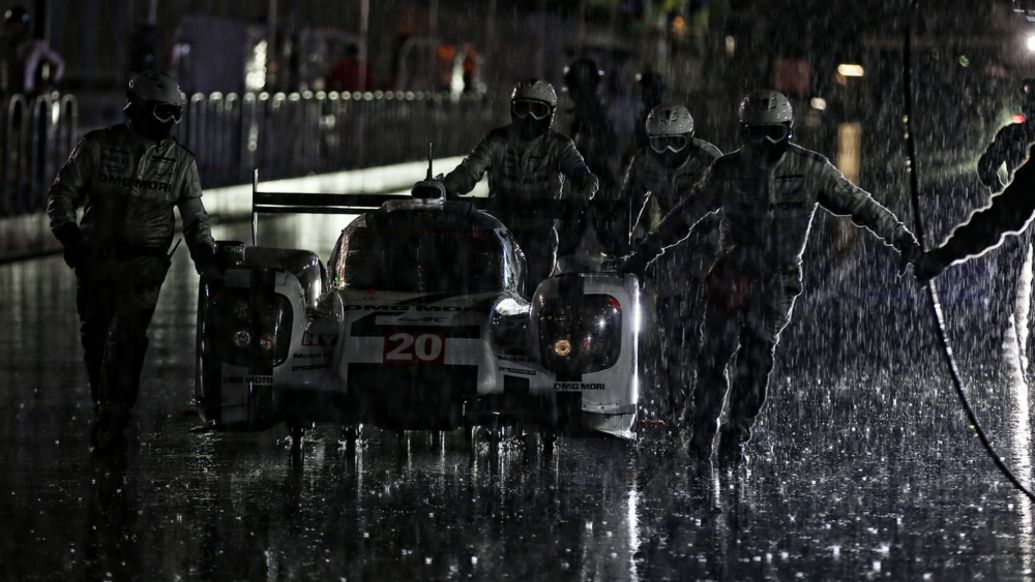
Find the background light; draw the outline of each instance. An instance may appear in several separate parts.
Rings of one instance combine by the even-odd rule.
[[[855,64],[840,64],[837,68],[837,73],[845,77],[864,77],[864,69],[861,65]]]

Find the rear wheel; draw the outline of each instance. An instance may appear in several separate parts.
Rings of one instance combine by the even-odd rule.
[[[302,442],[304,434],[304,429],[300,420],[287,420],[287,426],[291,443],[291,447],[293,451],[301,449]]]
[[[362,437],[362,424],[345,424],[342,428],[342,439],[348,448],[354,448],[358,442]]]
[[[220,420],[219,415],[219,407],[221,396],[221,377],[220,362],[211,352],[211,347],[207,337],[208,300],[210,285],[203,280],[199,285],[197,313],[196,342],[195,405],[201,417],[207,423],[218,424]]]
[[[541,433],[540,434],[542,449],[544,457],[548,457],[553,454],[557,437],[556,433],[550,429]]]

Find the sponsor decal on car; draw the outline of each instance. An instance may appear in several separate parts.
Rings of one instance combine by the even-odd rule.
[[[297,359],[330,359],[331,356],[332,355],[325,351],[314,351],[310,352],[297,352],[292,354],[292,358]]]
[[[405,331],[401,330],[392,330],[385,335],[383,358],[384,364],[423,364],[440,365],[444,363],[445,355],[445,334],[424,330]]]
[[[228,376],[222,378],[222,382],[227,384],[236,383],[249,383],[255,385],[273,385],[273,377],[269,375],[246,375],[244,376]]]
[[[291,372],[298,371],[309,371],[321,369],[326,369],[330,367],[329,363],[321,363],[317,364],[301,365],[291,367]]]
[[[324,334],[312,333],[307,331],[303,333],[302,342],[301,342],[303,346],[336,346],[338,339],[338,334]]]
[[[497,370],[508,373],[522,375],[533,376],[537,375],[537,372],[533,370],[514,368],[502,366],[499,366]]]

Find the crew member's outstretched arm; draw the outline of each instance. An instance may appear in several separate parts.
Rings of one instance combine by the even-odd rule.
[[[574,199],[589,201],[593,199],[599,187],[599,178],[591,172],[583,157],[570,139],[561,152],[558,168],[565,178],[571,182],[571,194]]]
[[[443,182],[447,192],[452,195],[463,195],[469,193],[492,165],[493,154],[499,146],[499,137],[494,130],[484,137],[456,168],[444,177]]]
[[[183,232],[192,258],[199,273],[212,266],[214,251],[214,244],[210,226],[210,219],[201,200],[202,192],[197,165],[194,160],[190,160],[177,203],[183,228]]]
[[[696,184],[690,187],[691,192],[679,192],[679,199],[683,201],[663,218],[657,229],[635,246],[635,251],[624,259],[619,268],[621,271],[641,275],[648,265],[669,246],[676,244],[688,236],[695,226],[708,215],[718,212],[722,208],[723,190],[718,183],[711,181],[707,173]]]
[[[879,203],[866,191],[852,183],[832,164],[826,162],[822,167],[819,186],[820,190],[818,200],[821,206],[833,214],[841,216],[849,216],[856,225],[864,227],[903,254],[903,259],[909,263],[920,254],[920,247],[914,235],[889,209]]]

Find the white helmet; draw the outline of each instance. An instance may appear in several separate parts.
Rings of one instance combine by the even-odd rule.
[[[739,109],[738,116],[741,124],[750,125],[793,124],[793,109],[787,97],[782,93],[772,90],[761,90],[749,93],[742,99]]]
[[[512,102],[519,100],[533,100],[545,102],[552,108],[556,108],[558,100],[556,92],[554,88],[550,83],[540,79],[531,78],[527,80],[518,82],[514,87],[511,97]]]
[[[657,105],[649,112],[645,124],[646,136],[681,135],[694,133],[694,121],[688,109],[682,105]]]
[[[148,102],[162,103],[181,107],[186,104],[186,96],[182,91],[173,77],[163,72],[151,70],[134,76],[129,82],[127,92],[127,98]]]

